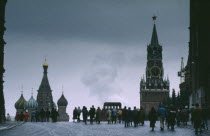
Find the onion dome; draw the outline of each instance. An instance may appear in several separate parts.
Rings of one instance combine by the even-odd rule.
[[[30,99],[27,101],[26,106],[27,109],[33,109],[38,107],[38,103],[37,102],[33,97],[33,94]]]
[[[57,104],[59,106],[67,106],[68,105],[68,101],[66,99],[63,94],[62,95],[58,101]]]
[[[22,93],[20,98],[19,99],[15,104],[15,108],[18,109],[25,109],[26,105],[26,101],[23,96],[23,93]]]

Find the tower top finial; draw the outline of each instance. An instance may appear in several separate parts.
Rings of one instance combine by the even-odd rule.
[[[154,22],[155,23],[157,16],[154,15],[152,18]]]
[[[62,84],[62,94],[64,94],[64,89]]]
[[[43,65],[44,67],[48,67],[48,64],[46,59],[46,57]]]
[[[23,95],[23,85],[21,85],[21,95]]]
[[[33,96],[33,89],[32,87],[31,95]]]
[[[157,17],[157,16],[154,15],[152,18],[153,18],[154,23],[152,35],[151,42],[152,45],[159,45],[157,33],[156,28],[155,21]]]

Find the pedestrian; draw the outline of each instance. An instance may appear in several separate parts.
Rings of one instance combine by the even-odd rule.
[[[77,112],[77,122],[80,122],[80,116],[82,111],[81,111],[80,107],[78,107]]]
[[[93,124],[93,122],[95,115],[96,112],[94,106],[92,106],[89,111],[90,119],[90,124]]]
[[[16,112],[15,120],[18,121],[20,120],[20,116],[19,112]]]
[[[115,106],[112,111],[112,123],[113,125],[113,121],[116,125],[117,117],[117,109],[116,111]]]
[[[167,112],[166,114],[166,110],[163,105],[161,105],[158,111],[159,116],[160,120],[160,128],[162,132],[164,129],[164,122]]]
[[[142,106],[139,111],[139,124],[140,122],[143,126],[144,124],[145,116],[145,112]]]
[[[6,120],[7,121],[11,121],[11,117],[9,113],[7,113]]]
[[[177,126],[180,126],[180,115],[181,113],[179,107],[176,113],[176,116]]]
[[[193,103],[190,108],[190,119],[192,126],[194,124],[192,118],[192,113],[195,108],[195,105]]]
[[[101,109],[100,108],[99,106],[96,111],[96,123],[100,124],[102,113]]]
[[[127,110],[127,107],[125,105],[122,111],[122,122],[125,122],[125,115],[127,114],[125,114]]]
[[[49,122],[50,114],[50,112],[48,108],[47,108],[45,113],[46,117],[46,121]]]
[[[137,107],[134,107],[133,114],[134,127],[137,127],[138,121],[139,113],[136,108]]]
[[[24,113],[25,122],[27,122],[29,118],[29,113],[27,112]]]
[[[133,117],[133,113],[130,107],[128,109],[128,123],[131,127],[132,125]]]
[[[24,117],[25,119],[23,112],[21,112],[20,115],[19,119],[20,117],[20,121],[24,121]]]
[[[176,112],[174,106],[171,106],[170,108],[170,112],[168,114],[168,128],[171,127],[171,130],[174,131],[175,120],[176,116]]]
[[[109,125],[112,119],[112,112],[109,108],[109,111],[108,109],[106,115],[108,123]]]
[[[166,112],[165,119],[165,125],[167,125],[168,130],[169,128],[169,122],[168,124],[169,120],[168,122],[169,118],[168,114],[170,111],[170,109],[168,105],[166,105],[165,108]]]
[[[192,119],[194,124],[195,132],[196,136],[198,133],[198,129],[200,129],[200,133],[202,133],[201,125],[202,117],[202,109],[200,108],[198,103],[197,103],[195,108],[192,112]]]
[[[181,111],[181,115],[182,117],[181,118],[183,119],[181,119],[183,123],[184,126],[186,126],[188,121],[189,121],[189,111],[188,106],[184,106],[186,107]]]
[[[149,113],[148,117],[150,122],[150,126],[152,129],[153,132],[154,130],[154,128],[158,117],[157,114],[156,109],[155,111],[154,107],[152,107]]]
[[[118,111],[118,118],[120,124],[122,121],[122,110],[120,108]]]
[[[123,115],[125,124],[125,128],[129,126],[129,116],[128,111],[126,105],[123,110]]]
[[[39,122],[40,120],[40,113],[38,109],[36,107],[35,114],[36,122]]]
[[[73,111],[73,121],[74,123],[76,118],[77,120],[78,115],[78,111],[76,107],[75,108]]]
[[[208,130],[208,111],[205,104],[204,106],[203,104],[202,111],[202,125],[204,129]]]
[[[31,122],[35,121],[36,120],[35,116],[36,114],[35,110],[32,110],[31,115]]]
[[[84,121],[86,125],[87,123],[88,111],[86,107],[84,105],[82,110],[83,118],[83,123]]]

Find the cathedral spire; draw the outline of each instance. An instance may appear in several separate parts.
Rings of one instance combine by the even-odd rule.
[[[158,39],[156,28],[155,21],[157,17],[158,16],[154,16],[152,17],[154,22],[154,23],[152,36],[151,41],[151,45],[158,45],[159,44]]]
[[[48,79],[47,75],[48,71],[47,73],[48,65],[47,61],[46,63],[46,58],[45,61],[43,65],[44,72],[43,76],[39,90],[42,88],[44,88],[48,90],[51,90]]]

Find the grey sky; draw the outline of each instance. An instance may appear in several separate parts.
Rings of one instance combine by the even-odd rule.
[[[155,13],[158,17],[156,22],[159,41],[163,48],[163,62],[165,75],[169,75],[171,88],[175,88],[178,92],[179,79],[176,72],[180,69],[180,59],[182,55],[187,60],[188,45],[189,7],[189,0],[122,0],[64,0],[60,1],[52,0],[19,0],[17,1],[8,1],[6,12],[6,24],[7,30],[5,35],[5,39],[7,43],[5,47],[5,66],[6,70],[5,77],[5,89],[6,109],[10,114],[14,115],[15,111],[14,104],[20,96],[22,83],[24,87],[24,95],[27,101],[31,94],[31,88],[34,88],[34,97],[36,98],[38,88],[41,82],[43,69],[42,64],[46,56],[49,66],[48,75],[54,98],[56,103],[61,94],[62,84],[64,87],[64,93],[69,102],[67,111],[72,115],[72,109],[76,106],[91,105],[102,106],[103,101],[120,101],[129,106],[139,105],[139,82],[142,75],[145,74],[146,60],[146,45],[150,43],[153,24],[152,17]]]

